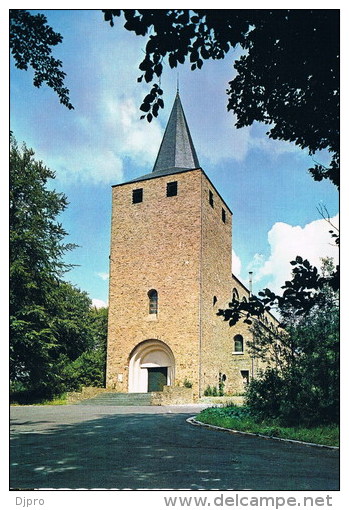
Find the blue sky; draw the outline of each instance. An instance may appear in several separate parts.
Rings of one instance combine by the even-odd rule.
[[[111,206],[111,186],[147,173],[152,169],[176,92],[177,71],[166,67],[160,83],[164,91],[165,108],[151,124],[139,118],[142,99],[150,87],[136,82],[140,73],[138,66],[143,57],[146,38],[137,37],[123,29],[121,20],[112,28],[105,22],[101,11],[85,10],[39,10],[46,15],[50,25],[63,36],[63,43],[54,48],[54,56],[62,60],[71,99],[75,109],[71,111],[61,105],[53,91],[45,86],[38,89],[32,85],[32,73],[18,70],[11,66],[10,87],[10,105],[11,127],[18,142],[24,141],[46,165],[56,172],[56,178],[50,186],[67,195],[70,204],[59,219],[69,234],[68,240],[81,246],[66,256],[67,262],[79,265],[67,274],[67,279],[90,295],[98,303],[108,301],[108,266]],[[308,154],[290,143],[270,140],[266,135],[267,127],[259,124],[237,130],[234,126],[234,116],[226,110],[228,82],[234,77],[233,61],[240,53],[235,49],[223,61],[205,62],[201,70],[192,72],[188,64],[178,67],[181,99],[199,160],[201,165],[233,212],[233,270],[246,284],[249,270],[254,270],[254,292],[267,286],[276,291],[289,275],[289,261],[298,253],[319,266],[319,257],[338,256],[337,249],[330,245],[329,227],[321,218],[317,210],[319,204],[325,205],[336,223],[338,211],[338,194],[335,187],[328,182],[315,183],[306,170],[314,163]],[[315,155],[317,160],[326,163],[329,155],[323,153]]]

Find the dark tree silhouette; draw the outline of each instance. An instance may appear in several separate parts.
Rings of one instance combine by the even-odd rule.
[[[254,319],[258,319],[266,312],[272,311],[274,309],[282,310],[283,318],[287,320],[291,316],[305,316],[311,312],[315,307],[321,308],[328,295],[328,289],[335,293],[339,292],[339,266],[331,267],[325,274],[321,274],[316,267],[311,265],[309,261],[298,256],[294,260],[289,263],[293,266],[291,280],[286,282],[282,287],[283,291],[282,295],[277,295],[269,289],[265,289],[258,293],[258,297],[253,295],[250,298],[248,302],[235,300],[230,303],[228,308],[219,310],[217,315],[219,315],[232,326],[241,320],[251,325]],[[288,314],[288,310],[290,310],[290,316]],[[280,326],[285,326],[282,322]]]
[[[189,60],[192,70],[200,69],[206,59],[218,60],[226,57],[230,49],[239,45],[246,51],[234,64],[238,76],[229,82],[227,107],[237,115],[236,127],[249,126],[256,120],[271,126],[268,134],[270,138],[293,142],[313,155],[319,150],[327,149],[333,157],[328,167],[316,162],[310,171],[315,180],[330,179],[338,188],[339,184],[339,9],[243,10],[238,9],[200,10],[177,9],[167,10],[103,10],[105,20],[114,26],[114,18],[124,15],[126,29],[142,36],[148,35],[144,58],[139,67],[142,72],[138,80],[153,83],[140,108],[149,123],[164,105],[160,79],[165,63],[172,68]],[[46,17],[42,14],[32,15],[26,10],[10,9],[10,49],[18,68],[26,70],[30,65],[34,71],[34,85],[38,87],[45,83],[57,93],[61,102],[70,109],[74,108],[69,100],[69,91],[64,85],[65,74],[62,70],[62,62],[52,57],[51,48],[62,41],[62,36],[47,25]]]
[[[142,72],[137,81],[154,82],[141,107],[149,123],[163,105],[162,91],[159,81],[165,64],[172,68],[189,60],[192,70],[200,69],[206,59],[221,59],[227,56],[230,49],[240,45],[246,52],[233,64],[238,74],[228,85],[228,110],[232,110],[237,116],[237,127],[248,126],[257,120],[271,126],[268,134],[270,138],[293,142],[313,155],[317,150],[326,149],[333,155],[329,168],[317,163],[309,170],[315,180],[330,179],[338,188],[339,184],[339,10],[332,9],[276,10],[186,10],[182,9],[162,10],[109,10],[103,10],[105,20],[114,26],[114,18],[124,15],[126,29],[142,36],[148,35],[144,58],[139,67]]]
[[[62,62],[51,56],[51,47],[61,43],[63,39],[61,34],[54,32],[52,28],[48,25],[46,17],[42,14],[32,15],[28,11],[20,9],[10,9],[10,49],[15,62],[16,67],[22,70],[27,70],[29,65],[34,71],[34,76],[33,80],[34,86],[40,87],[44,82],[57,93],[61,103],[70,109],[74,109],[69,98],[69,91],[64,85],[64,80],[66,75],[62,70]]]

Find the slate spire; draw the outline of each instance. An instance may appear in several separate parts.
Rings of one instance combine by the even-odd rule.
[[[157,157],[154,165],[153,172],[162,172],[164,171],[194,169],[200,167],[183,109],[179,95],[178,88],[174,103]]]

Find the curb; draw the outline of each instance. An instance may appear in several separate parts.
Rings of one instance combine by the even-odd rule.
[[[305,442],[297,440],[281,438],[273,436],[268,436],[256,433],[241,431],[236,430],[217,426],[204,423],[199,421],[194,416],[187,419],[186,418],[186,422],[192,425],[197,426],[202,426],[209,429],[218,430],[229,433],[245,435],[263,438],[264,439],[270,439],[279,441],[299,444],[301,445],[315,447],[339,450],[339,447],[335,446],[324,445],[315,443]]]

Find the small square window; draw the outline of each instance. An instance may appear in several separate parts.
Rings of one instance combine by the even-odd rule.
[[[175,182],[171,182],[167,183],[167,197],[169,197],[176,196],[177,194],[178,185],[177,181],[173,181]]]
[[[211,190],[209,190],[209,202],[212,208],[213,206],[214,208],[214,205],[213,194]]]
[[[226,212],[222,207],[222,220],[225,224],[226,222]]]
[[[138,188],[140,189],[134,189],[132,193],[132,203],[141,203],[143,200],[143,188]]]

